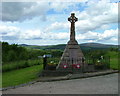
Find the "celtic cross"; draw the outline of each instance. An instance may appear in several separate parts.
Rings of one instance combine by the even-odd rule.
[[[68,19],[68,21],[72,22],[71,23],[70,36],[70,40],[75,40],[75,22],[78,21],[78,18],[76,18],[74,13],[71,13],[71,15]]]

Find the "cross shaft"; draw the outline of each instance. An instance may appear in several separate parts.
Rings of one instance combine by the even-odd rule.
[[[71,15],[68,19],[68,21],[72,22],[71,23],[70,34],[70,40],[75,40],[75,22],[78,21],[78,18],[76,18],[74,13],[71,13]]]

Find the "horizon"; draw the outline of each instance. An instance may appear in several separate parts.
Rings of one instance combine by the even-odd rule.
[[[76,40],[77,40],[79,44],[86,43],[98,43],[115,45],[119,45],[118,42],[118,0],[113,1],[109,0],[94,0],[88,1],[90,0],[84,0],[86,1],[80,0],[82,1],[72,2],[65,2],[61,1],[57,2],[49,1],[44,2],[40,1],[34,2],[2,2],[1,5],[2,5],[1,9],[2,9],[1,13],[2,21],[0,21],[0,41],[8,42],[10,44],[20,44],[35,45],[39,45],[39,46],[43,45],[45,46],[50,45],[67,44],[68,41],[70,37],[70,22],[67,20],[69,16],[70,18],[71,13],[75,13],[75,15],[78,19],[78,20],[75,24]]]
[[[28,44],[22,43],[20,44],[16,43],[12,43],[10,44],[9,42],[8,42],[11,46],[11,44],[23,45],[28,45],[33,46],[31,45],[36,46],[52,46],[51,44],[45,45],[40,45]],[[78,43],[79,45],[82,44],[97,44],[110,45],[116,45],[118,44],[113,44],[101,43],[92,42],[88,43]],[[53,44],[53,47],[55,45],[66,45],[67,43],[66,44],[64,43],[62,44]],[[119,43],[118,46],[120,45]],[[0,42],[1,42],[1,41],[0,40]],[[4,42],[4,41],[3,40],[3,42]]]

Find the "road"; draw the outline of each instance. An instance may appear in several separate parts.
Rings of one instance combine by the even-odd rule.
[[[66,80],[62,81],[46,82],[38,82],[34,84],[29,85],[22,87],[21,87],[14,89],[10,89],[6,91],[3,91],[4,94],[118,94],[118,73],[114,73],[114,74],[107,75],[94,77],[78,79]]]

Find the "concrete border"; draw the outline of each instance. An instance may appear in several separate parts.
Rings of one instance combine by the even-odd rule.
[[[23,87],[29,85],[39,82],[50,82],[55,81],[68,80],[75,79],[86,78],[99,76],[106,75],[114,73],[119,73],[119,70],[107,70],[105,71],[94,72],[88,73],[74,74],[69,74],[65,76],[53,77],[43,77],[31,82],[26,83],[14,86],[6,87],[7,88],[2,88],[0,89],[1,91],[5,91],[9,89],[14,89],[19,87]]]

